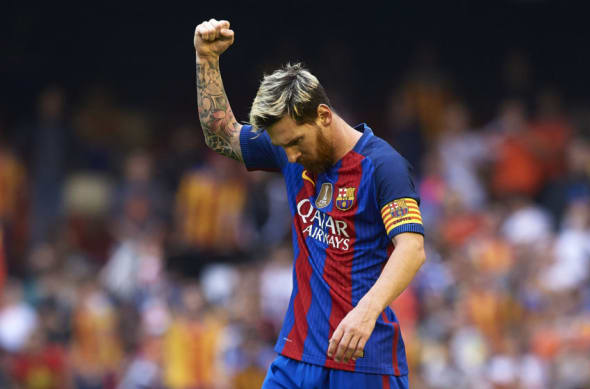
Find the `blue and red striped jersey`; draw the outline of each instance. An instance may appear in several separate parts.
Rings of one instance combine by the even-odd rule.
[[[368,125],[360,124],[354,128],[364,133],[353,149],[327,171],[313,178],[299,163],[289,163],[283,149],[272,144],[266,132],[253,132],[251,126],[244,124],[240,136],[241,151],[247,170],[268,170],[281,171],[285,178],[289,203],[293,219],[293,239],[294,255],[293,290],[284,323],[274,350],[283,355],[298,360],[331,368],[368,373],[403,375],[408,373],[404,344],[397,319],[390,307],[380,315],[364,350],[364,357],[344,364],[327,357],[328,342],[339,323],[375,283],[394,248],[391,237],[403,232],[424,233],[419,210],[419,199],[410,175],[410,167],[406,160],[385,141],[374,135]]]

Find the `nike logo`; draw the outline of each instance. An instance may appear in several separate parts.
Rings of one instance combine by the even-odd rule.
[[[302,174],[302,178],[305,180],[309,181],[314,187],[315,185],[315,183],[309,175],[307,171],[308,170],[303,170]]]

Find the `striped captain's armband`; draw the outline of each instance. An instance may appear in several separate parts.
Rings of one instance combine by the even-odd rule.
[[[422,225],[422,220],[419,208],[416,200],[409,198],[401,198],[390,202],[382,208],[381,212],[387,235],[395,228],[410,223]]]

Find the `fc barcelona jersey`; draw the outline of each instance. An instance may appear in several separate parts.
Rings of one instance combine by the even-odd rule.
[[[355,129],[364,133],[351,151],[325,172],[313,177],[299,163],[289,163],[283,148],[273,145],[267,132],[255,133],[250,125],[244,125],[240,135],[241,150],[247,170],[278,170],[284,175],[293,223],[292,231],[294,252],[293,290],[283,326],[275,347],[278,353],[294,359],[331,368],[368,373],[403,375],[408,373],[404,344],[396,316],[390,308],[382,312],[364,349],[364,357],[347,363],[338,363],[327,357],[328,342],[339,323],[375,283],[394,248],[392,238],[397,234],[405,232],[424,233],[419,207],[419,199],[409,172],[410,168],[406,160],[385,141],[374,135],[368,125],[362,124]]]

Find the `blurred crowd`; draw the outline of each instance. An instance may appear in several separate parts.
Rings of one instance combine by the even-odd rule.
[[[0,129],[0,387],[30,389],[194,389],[259,388],[274,354],[273,348],[291,292],[290,213],[281,176],[268,173],[248,173],[235,162],[206,150],[196,115],[190,120],[177,120],[172,113],[160,121],[148,111],[128,107],[103,88],[92,88],[74,104],[58,84],[42,90],[28,117]],[[364,120],[413,164],[426,232],[427,261],[407,290],[393,303],[405,340],[413,388],[590,389],[590,103],[567,100],[559,89],[535,85],[530,79],[530,65],[523,56],[507,57],[500,99],[471,102],[427,54],[396,84],[375,121],[366,113],[354,112],[345,92],[332,98],[347,110],[341,114],[353,124]]]

